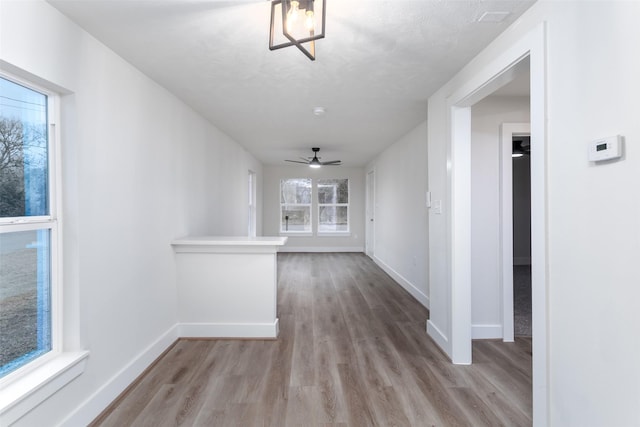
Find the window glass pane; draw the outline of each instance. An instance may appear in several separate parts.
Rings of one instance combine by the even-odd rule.
[[[348,203],[348,179],[324,179],[318,181],[318,200],[320,204],[344,204]]]
[[[306,232],[311,232],[311,206],[299,206],[283,205],[281,215],[281,231]]]
[[[281,204],[311,204],[311,179],[289,179],[281,181]]]
[[[319,222],[318,231],[323,232],[329,232],[333,231],[338,232],[344,232],[349,231],[348,224],[348,206],[319,206]]]
[[[0,217],[40,216],[49,214],[48,190],[47,96],[2,78],[0,78]]]
[[[50,230],[41,230],[0,233],[0,377],[51,350],[51,329],[50,254]]]

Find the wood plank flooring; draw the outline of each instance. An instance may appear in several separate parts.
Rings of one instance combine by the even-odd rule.
[[[531,383],[531,340],[518,338],[514,344],[495,341],[475,341],[473,345],[473,365],[454,366],[425,333],[426,310],[363,254],[305,254],[285,253],[278,255],[278,313],[281,331],[278,340],[180,340],[97,419],[92,426],[448,426],[528,426],[532,424]]]

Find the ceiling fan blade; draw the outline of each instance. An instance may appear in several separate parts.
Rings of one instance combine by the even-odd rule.
[[[306,158],[302,157],[299,158],[304,161],[292,160],[286,160],[284,161],[295,163],[304,164],[309,166],[315,168],[322,166],[336,166],[341,165],[341,160],[337,160],[324,162],[320,161],[321,157],[318,156],[318,153],[321,149],[316,147],[311,149],[314,154],[313,157]]]
[[[307,165],[310,163],[306,161],[305,162],[293,160],[286,160],[284,161],[290,162],[303,164]]]

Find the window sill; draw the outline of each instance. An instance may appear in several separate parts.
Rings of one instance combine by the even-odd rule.
[[[62,388],[83,372],[89,355],[89,351],[66,352],[54,357],[40,366],[5,385],[0,391],[0,425],[10,425]]]
[[[348,232],[318,232],[317,236],[320,237],[350,237],[352,233]]]
[[[313,235],[313,233],[309,232],[293,232],[289,231],[291,232],[280,232],[279,235],[282,236],[286,236],[297,237],[295,236],[302,237],[312,237]]]

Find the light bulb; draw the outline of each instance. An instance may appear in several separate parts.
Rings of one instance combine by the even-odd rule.
[[[299,16],[299,1],[293,0],[291,2],[291,6],[287,14],[287,32],[291,32],[293,26],[297,20]]]
[[[313,31],[315,26],[314,17],[314,11],[312,10],[307,10],[306,12],[306,16],[305,25],[308,31]]]
[[[314,168],[320,168],[322,165],[318,158],[317,159],[317,155],[314,154],[314,158],[309,162],[309,167]]]

